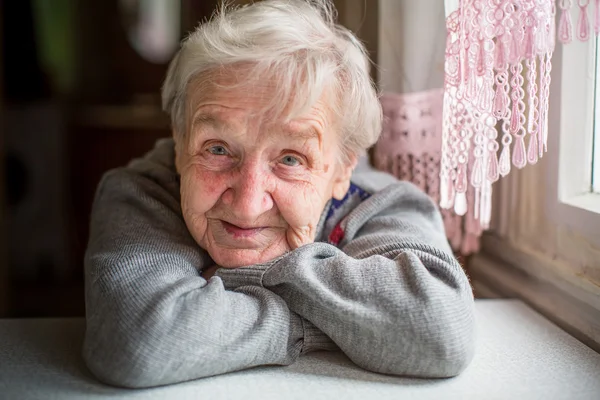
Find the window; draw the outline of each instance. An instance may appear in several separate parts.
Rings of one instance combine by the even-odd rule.
[[[548,172],[547,180],[552,183],[558,177],[558,203],[552,207],[556,221],[577,232],[587,232],[585,236],[596,237],[600,236],[598,229],[600,225],[600,196],[597,189],[600,184],[600,174],[595,172],[600,168],[600,156],[597,156],[599,143],[600,120],[596,117],[600,106],[599,98],[600,82],[597,78],[598,39],[594,37],[586,42],[575,41],[564,46],[557,43],[557,57],[553,57],[553,74],[552,79],[560,82],[560,88],[555,88],[550,94],[551,107],[556,103],[554,111],[559,120],[557,129],[550,128],[549,135],[558,140],[550,141],[547,155],[553,163],[558,162],[558,176],[552,167]],[[553,159],[558,155],[558,160]]]
[[[595,80],[595,97],[594,136],[594,148],[592,182],[592,190],[596,193],[600,193],[600,39],[596,37],[596,57]]]
[[[482,251],[472,259],[469,269],[477,293],[478,289],[484,296],[519,297],[583,341],[600,350],[600,52],[597,38],[593,37],[585,43],[576,40],[565,46],[557,41],[552,63],[548,119],[548,146],[543,158],[537,164],[513,172],[495,184],[492,229],[482,237]],[[577,20],[580,14],[574,10],[573,20]]]

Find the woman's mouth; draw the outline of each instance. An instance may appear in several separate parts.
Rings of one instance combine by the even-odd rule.
[[[250,238],[254,236],[264,229],[266,227],[241,227],[222,220],[221,221],[222,225],[226,232],[231,235],[235,238]]]

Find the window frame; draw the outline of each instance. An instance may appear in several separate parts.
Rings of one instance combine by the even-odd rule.
[[[596,37],[584,42],[575,40],[565,46],[557,41],[552,61],[548,119],[548,148],[537,164],[514,170],[493,185],[492,226],[481,238],[481,251],[470,259],[468,270],[477,298],[499,297],[520,298],[573,335],[600,352],[600,193],[592,193],[592,178],[594,90],[595,62],[589,68],[596,49]],[[577,21],[578,9],[573,16]]]
[[[595,80],[595,102],[594,107],[595,109],[594,124],[593,128],[594,132],[594,147],[592,181],[592,192],[596,193],[600,193],[600,37],[596,37],[596,57]]]
[[[558,50],[553,58],[554,79],[560,79],[560,91],[550,92],[550,110],[555,109],[554,113],[550,112],[549,123],[548,152],[545,156],[549,158],[550,166],[548,173],[548,215],[559,224],[582,234],[595,245],[600,247],[600,194],[592,192],[592,163],[594,152],[594,113],[596,62],[596,38],[592,37],[586,42],[574,41],[566,45],[557,44]]]

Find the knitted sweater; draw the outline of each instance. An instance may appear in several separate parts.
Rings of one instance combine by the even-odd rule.
[[[316,350],[341,350],[359,366],[374,372],[425,377],[451,377],[461,372],[472,360],[474,336],[473,297],[469,282],[447,243],[440,213],[431,199],[411,183],[397,181],[394,177],[363,165],[355,170],[349,192],[343,200],[331,200],[323,211],[316,240],[267,263],[232,269],[221,268],[207,281],[199,273],[214,264],[207,252],[198,246],[186,228],[181,212],[178,177],[174,164],[174,145],[172,139],[163,139],[145,157],[132,161],[128,166],[107,172],[99,185],[92,210],[90,237],[85,259],[85,285],[87,325],[83,353],[87,366],[101,381],[118,386],[145,387],[169,384],[262,365],[288,365],[304,353]]]

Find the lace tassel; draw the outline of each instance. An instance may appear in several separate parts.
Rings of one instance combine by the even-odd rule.
[[[579,1],[580,13],[577,25],[577,38],[581,41],[587,41],[590,36],[590,26],[588,14],[587,10],[590,0],[584,0],[584,2]]]
[[[572,0],[559,0],[559,6],[561,10],[561,13],[559,25],[559,40],[564,44],[569,44],[572,40],[572,33],[573,29],[570,10],[572,6]]]

